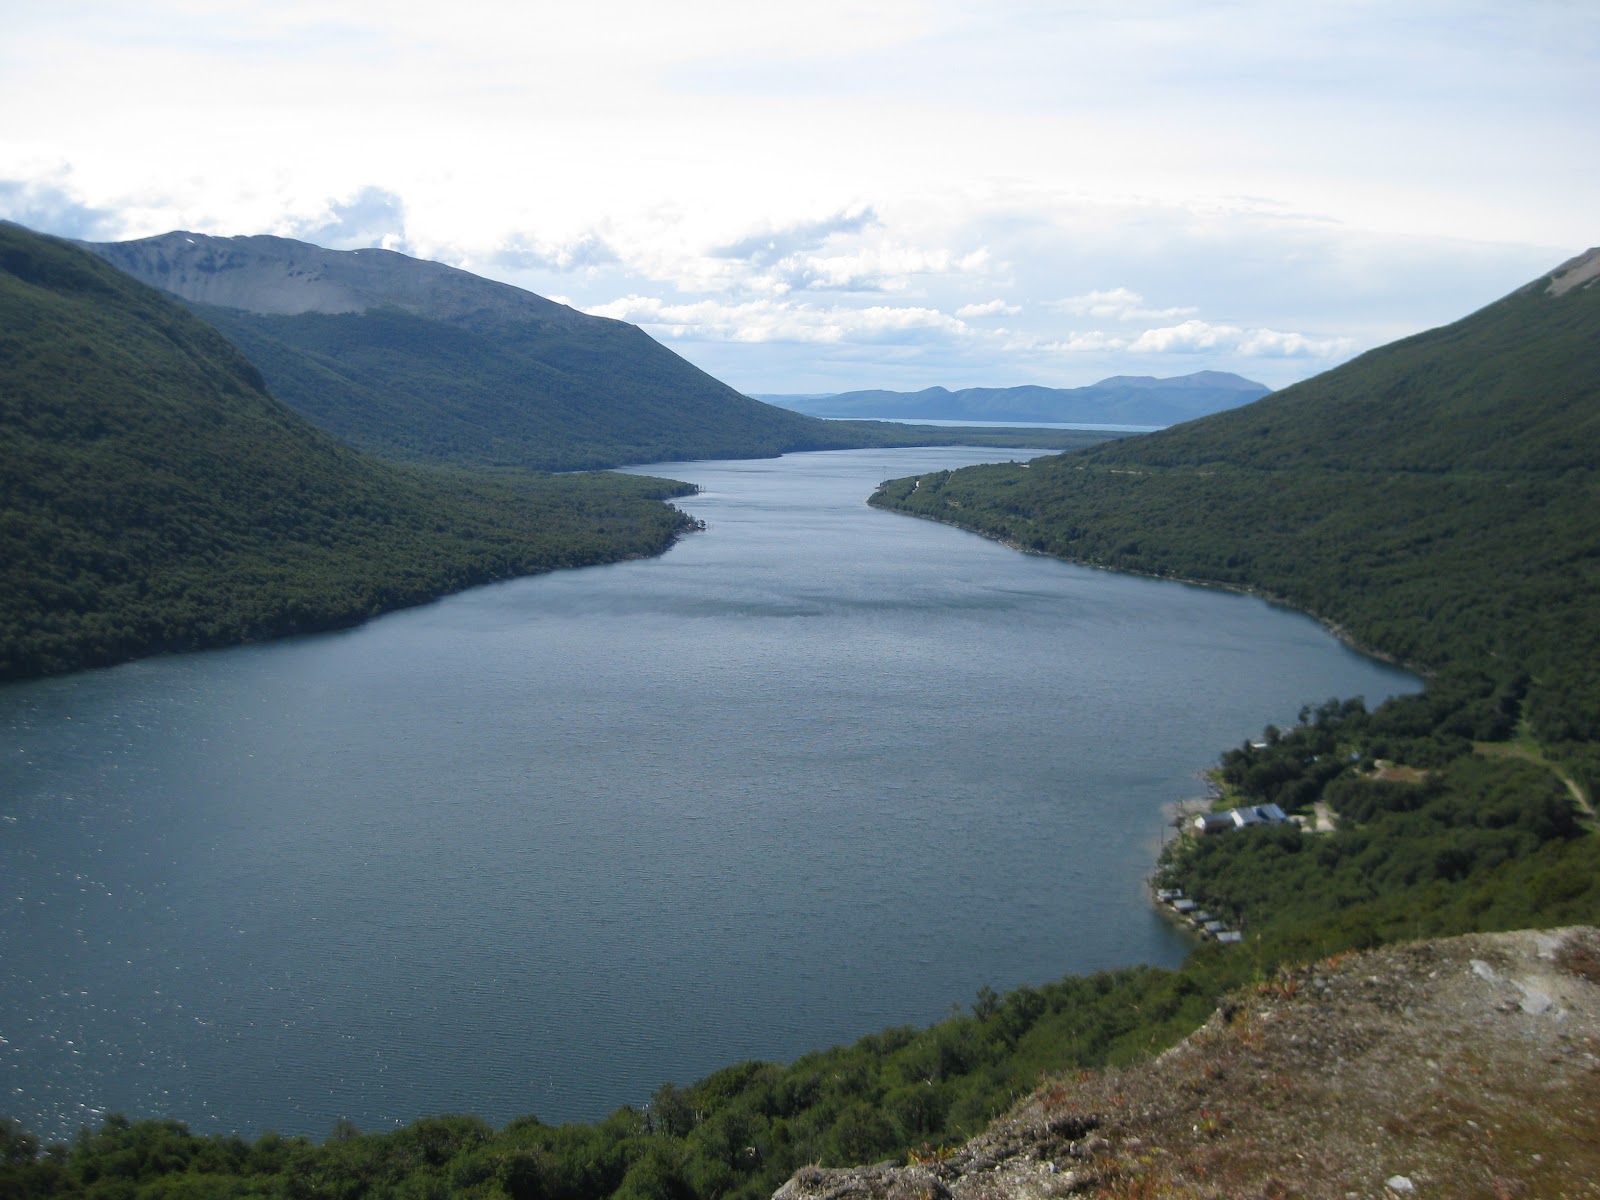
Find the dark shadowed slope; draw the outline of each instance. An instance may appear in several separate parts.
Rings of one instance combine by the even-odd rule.
[[[658,501],[674,484],[616,476],[499,482],[463,473],[399,467],[368,458],[317,429],[264,392],[260,375],[219,333],[174,302],[70,244],[0,224],[0,679],[115,662],[163,650],[215,645],[357,622],[372,614],[498,577],[661,551],[687,525],[686,517]]]

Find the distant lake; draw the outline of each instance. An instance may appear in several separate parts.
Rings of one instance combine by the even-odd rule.
[[[440,1111],[475,1111],[497,1124],[532,1111],[548,1122],[594,1118],[747,1057],[784,1060],[894,1024],[931,1022],[976,993],[1134,962],[1177,964],[1186,944],[1151,911],[1143,885],[1173,803],[1204,794],[1198,774],[1223,750],[1327,697],[1415,691],[1415,678],[1349,651],[1309,619],[1240,595],[1068,566],[940,525],[866,508],[862,500],[882,478],[1033,453],[944,448],[823,453],[640,468],[701,485],[682,505],[708,524],[662,557],[503,583],[328,635],[140,663],[0,689],[0,1112],[56,1138],[109,1110],[182,1119],[197,1130],[326,1134],[339,1116],[372,1130]]]

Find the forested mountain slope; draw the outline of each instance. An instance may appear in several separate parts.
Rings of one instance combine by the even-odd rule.
[[[401,467],[369,458],[319,430],[264,392],[261,376],[222,335],[171,300],[73,245],[0,224],[0,678],[15,678],[123,660],[159,651],[215,645],[357,622],[378,611],[416,603],[471,584],[536,571],[661,551],[690,523],[659,499],[680,485],[620,476],[495,480],[460,472]]]
[[[1593,251],[1462,320],[1373,351],[1342,367],[1243,407],[1154,434],[1019,466],[988,467],[892,482],[872,503],[960,524],[1041,552],[1094,564],[1257,589],[1335,622],[1365,645],[1412,662],[1485,671],[1498,678],[1532,676],[1527,712],[1540,736],[1559,743],[1600,741],[1600,303]]]
[[[1473,630],[1437,627],[1459,587],[1465,615],[1500,601],[1503,626],[1538,625],[1528,604],[1566,604],[1573,662],[1593,662],[1595,602],[1590,468],[1422,471],[1321,465],[1251,466],[1210,458],[1160,467],[1139,459],[1138,446],[1182,446],[1201,426],[1103,452],[898,482],[878,498],[1038,545],[1165,573],[1236,572],[1228,582],[1284,587],[1314,576],[1312,594],[1435,648],[1451,663],[1424,691],[1367,711],[1354,700],[1307,708],[1298,726],[1224,753],[1217,777],[1232,798],[1280,802],[1300,814],[1330,802],[1340,821],[1331,833],[1286,823],[1165,842],[1158,875],[1247,933],[1244,947],[1202,942],[1179,971],[1132,967],[997,994],[982,988],[969,1008],[927,1029],[894,1028],[784,1064],[742,1062],[684,1088],[665,1083],[642,1109],[624,1105],[599,1124],[548,1126],[531,1113],[498,1131],[471,1115],[424,1117],[397,1131],[364,1133],[343,1121],[322,1146],[303,1138],[198,1136],[177,1122],[108,1116],[68,1146],[51,1149],[0,1116],[0,1195],[432,1195],[579,1200],[761,1200],[799,1170],[785,1197],[1043,1194],[1164,1195],[1170,1168],[1184,1170],[1203,1196],[1316,1193],[1329,1178],[1373,1188],[1402,1167],[1449,1190],[1453,1176],[1422,1174],[1444,1159],[1493,1169],[1496,1194],[1541,1194],[1544,1181],[1592,1177],[1593,1121],[1566,1121],[1594,1092],[1560,1005],[1593,1024],[1592,995],[1581,1012],[1540,960],[1492,942],[1357,961],[1341,952],[1397,939],[1600,920],[1600,839],[1571,802],[1568,782],[1517,734],[1527,682],[1516,638],[1479,657]],[[1584,688],[1549,668],[1532,681],[1561,760],[1582,769]],[[142,318],[146,342],[177,337],[200,375],[215,367],[225,394],[236,362],[159,306]],[[1147,1057],[1196,1029],[1223,995],[1238,988],[1216,1022],[1219,1056],[1166,1055],[1147,1076],[1090,1072]],[[1320,1074],[1329,1054],[1358,1073],[1356,1102],[1331,1105]],[[287,420],[283,435],[320,448],[322,465],[343,468],[362,460]],[[1593,983],[1600,975],[1592,933],[1554,964]],[[1042,1083],[1031,1104],[982,1143],[960,1149],[991,1117]],[[876,1168],[853,1180],[816,1169],[892,1159],[918,1168],[900,1179]],[[55,369],[71,371],[99,349],[65,340]],[[1548,1095],[1540,1123],[1515,1115],[1531,1088]],[[1433,1038],[1401,1055],[1428,1078],[1395,1071],[1394,1048]],[[1378,1169],[1373,1150],[1421,1155]],[[1552,300],[1593,307],[1595,297],[1576,290]],[[1455,501],[1492,506],[1460,520]],[[1521,592],[1508,562],[1528,562]]]
[[[763,456],[790,451],[925,443],[927,438],[893,426],[826,422],[751,399],[702,372],[630,324],[587,315],[528,292],[450,267],[383,250],[332,251],[293,240],[266,236],[224,238],[179,232],[136,241],[87,247],[132,276],[182,298],[233,341],[259,369],[272,393],[322,428],[369,452],[401,460],[545,470],[587,469],[632,462]]]
[[[1600,289],[1592,278],[1563,289],[1552,280],[1583,276],[1600,252],[1592,251],[1464,319],[1373,350],[1343,366],[1245,406],[1109,450],[1099,461],[1134,461],[1153,466],[1193,466],[1216,463],[1275,470],[1303,467],[1360,472],[1405,471],[1432,474],[1477,471],[1541,473],[1600,468]]]

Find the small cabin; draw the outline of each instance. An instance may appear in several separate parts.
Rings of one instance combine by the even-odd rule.
[[[1230,809],[1225,812],[1203,814],[1195,818],[1192,827],[1197,834],[1206,834],[1265,824],[1287,823],[1290,819],[1276,803]]]
[[[1200,835],[1235,828],[1232,812],[1227,812],[1201,814],[1195,817],[1193,823],[1193,830]]]

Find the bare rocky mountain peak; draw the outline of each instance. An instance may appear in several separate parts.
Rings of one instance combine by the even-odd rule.
[[[191,301],[264,315],[345,314],[389,307],[464,326],[527,322],[564,326],[589,319],[574,310],[510,285],[488,280],[449,266],[382,249],[338,251],[272,235],[222,237],[179,231],[135,241],[85,244],[87,248],[138,279]]]
[[[1588,286],[1600,277],[1600,247],[1592,248],[1562,264],[1550,277],[1548,292],[1552,295],[1562,295],[1580,286]]]

